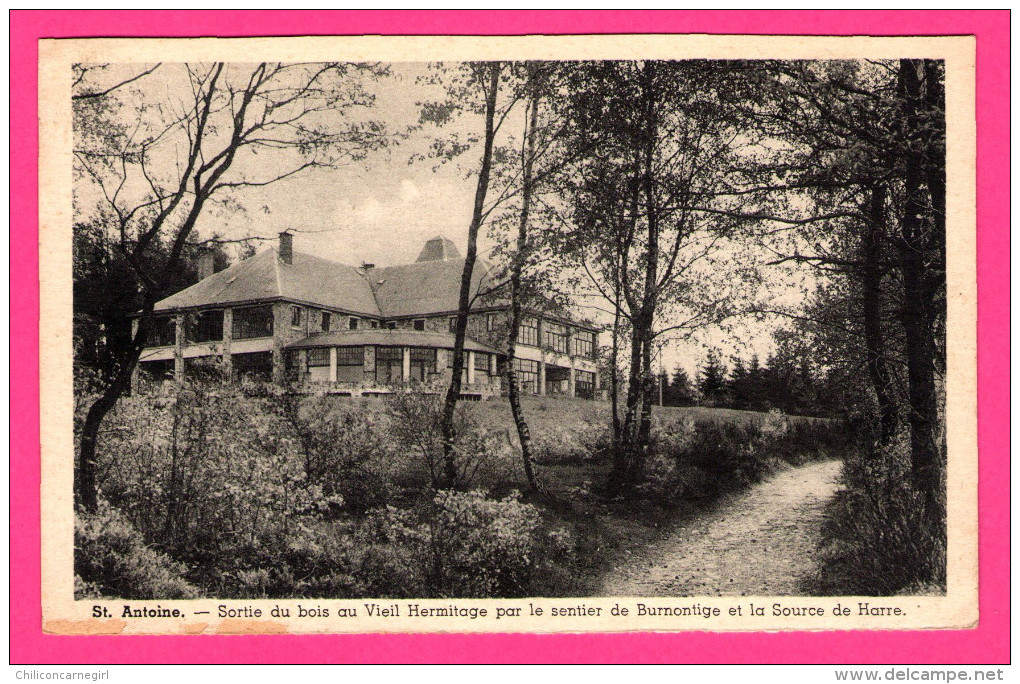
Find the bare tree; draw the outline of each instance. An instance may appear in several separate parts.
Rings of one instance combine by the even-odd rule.
[[[444,473],[447,486],[454,486],[458,480],[455,454],[455,438],[454,414],[462,389],[462,377],[464,366],[464,346],[469,312],[471,307],[474,268],[477,257],[477,241],[479,230],[486,216],[486,198],[492,166],[493,147],[497,129],[496,112],[502,66],[498,61],[469,65],[472,72],[471,83],[482,89],[483,97],[484,136],[471,222],[469,226],[467,247],[460,288],[455,328],[455,338],[451,381],[445,398],[442,416],[442,430],[444,454]]]
[[[76,211],[101,213],[108,221],[117,248],[126,258],[142,301],[135,334],[98,397],[90,404],[82,426],[75,487],[79,503],[89,511],[97,508],[95,472],[97,442],[102,422],[127,387],[149,333],[155,303],[168,294],[166,285],[180,265],[181,255],[200,218],[212,204],[236,202],[246,188],[267,186],[311,169],[358,160],[387,141],[381,125],[357,115],[372,104],[374,98],[363,89],[363,80],[381,75],[384,71],[372,65],[334,63],[231,65],[221,63],[160,68],[168,95],[159,98],[154,87],[141,91],[126,88],[146,73],[122,78],[110,88],[91,84],[86,67],[77,68],[75,169],[84,186],[76,194]],[[116,121],[120,126],[96,131],[99,121]]]

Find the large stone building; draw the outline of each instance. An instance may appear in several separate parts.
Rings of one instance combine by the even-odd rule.
[[[356,268],[293,250],[293,236],[282,232],[278,246],[212,274],[211,258],[202,263],[203,277],[198,283],[157,303],[155,322],[139,364],[138,380],[213,373],[235,382],[247,378],[274,381],[312,390],[355,395],[388,393],[397,384],[414,383],[437,391],[449,384],[453,356],[454,330],[464,261],[451,241],[439,236],[426,242],[415,264],[378,268],[368,265]],[[597,386],[595,355],[597,348],[597,328],[565,316],[530,311],[520,326],[515,364],[524,393],[594,397]],[[479,260],[474,270],[462,394],[466,397],[489,397],[502,392],[509,309],[489,276],[490,266]]]

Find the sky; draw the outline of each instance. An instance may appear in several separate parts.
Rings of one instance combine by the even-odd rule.
[[[464,111],[456,121],[440,129],[432,125],[419,126],[420,102],[442,98],[443,90],[427,81],[431,67],[421,63],[389,64],[389,75],[370,84],[376,102],[367,116],[384,123],[388,132],[401,135],[386,149],[370,153],[364,160],[329,169],[311,169],[263,188],[247,188],[236,194],[237,204],[213,208],[203,214],[195,230],[204,238],[217,234],[228,239],[258,237],[260,250],[273,243],[281,230],[294,232],[294,249],[355,266],[367,262],[382,266],[414,262],[424,242],[437,234],[450,238],[464,254],[473,203],[479,152],[472,148],[454,162],[439,165],[428,153],[435,136],[467,135],[482,128],[481,116]],[[680,366],[694,375],[704,357],[706,343],[720,348],[724,358],[732,354],[767,356],[772,349],[769,327],[751,323],[727,329],[714,328],[703,331],[696,339],[666,344],[657,363],[667,370]],[[185,82],[180,65],[164,65],[120,93],[127,103],[143,102],[150,104],[185,100]],[[280,158],[264,154],[237,166],[237,170],[255,177],[282,169]],[[138,65],[117,65],[95,77],[97,84],[110,83],[140,69]],[[778,278],[772,284],[777,298],[788,300],[798,295]],[[478,251],[483,258],[493,243],[482,231]],[[505,122],[503,134],[513,134],[520,122],[512,117]],[[122,110],[126,121],[136,114],[128,105]]]

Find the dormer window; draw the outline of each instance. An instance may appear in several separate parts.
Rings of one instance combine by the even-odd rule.
[[[349,320],[349,330],[358,330],[359,321],[360,320],[352,316]]]
[[[416,331],[425,331],[425,319],[418,319],[413,321],[413,329]]]

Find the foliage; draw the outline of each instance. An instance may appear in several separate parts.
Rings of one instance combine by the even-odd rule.
[[[76,599],[98,598],[151,599],[187,599],[199,597],[199,591],[182,577],[185,570],[184,566],[146,544],[142,535],[122,513],[102,499],[96,513],[77,513],[75,517],[75,551],[74,562]]]
[[[434,595],[483,597],[490,596],[527,596],[529,575],[534,564],[535,531],[540,523],[536,507],[521,502],[515,494],[498,501],[486,499],[484,492],[478,491],[464,493],[441,491],[435,496],[433,512],[427,521],[431,578]]]
[[[441,423],[444,407],[442,397],[410,389],[395,391],[387,400],[387,408],[391,419],[389,425],[392,436],[396,443],[405,453],[409,452],[423,465],[433,489],[439,489],[445,485],[443,437]],[[512,473],[511,456],[508,451],[511,447],[511,440],[505,431],[482,425],[474,416],[472,411],[462,404],[455,414],[455,435],[452,453],[455,476],[454,485],[459,488],[469,487],[483,469],[489,481],[500,481],[500,477]]]
[[[834,421],[791,421],[779,413],[744,422],[713,420],[698,420],[685,416],[659,422],[654,432],[646,478],[640,488],[641,493],[662,505],[670,507],[692,501],[709,501],[725,492],[747,487],[760,481],[783,464],[798,465],[816,458],[830,458],[840,453],[843,425]]]
[[[372,412],[349,406],[338,406],[326,397],[312,397],[303,401],[298,397],[290,395],[278,397],[278,409],[297,437],[304,462],[304,472],[308,481],[320,487],[327,499],[339,502],[334,510],[363,511],[384,504],[389,500],[394,468],[392,460],[386,457],[390,449],[385,439],[385,427],[381,423],[383,418]]]
[[[667,406],[688,406],[695,405],[698,400],[698,391],[685,370],[678,366],[671,376],[661,378],[665,384],[663,402]]]
[[[295,533],[269,554],[234,572],[238,581],[226,590],[240,597],[282,597],[305,596],[324,598],[387,597],[447,598],[458,597],[502,597],[527,595],[528,583],[538,560],[535,556],[539,519],[537,509],[520,501],[516,494],[500,500],[488,499],[483,491],[461,492],[442,490],[431,500],[409,509],[387,507],[374,510],[365,517],[344,523],[310,523],[296,528]]]
[[[288,531],[300,516],[328,512],[344,504],[340,492],[326,490],[321,482],[307,476],[297,437],[274,410],[273,397],[241,395],[232,390],[191,384],[167,387],[120,402],[103,437],[99,484],[106,498],[126,514],[148,540],[184,559],[207,560],[245,546],[256,546]]]
[[[866,596],[926,593],[944,594],[946,586],[946,538],[933,533],[924,523],[921,495],[911,487],[909,479],[909,453],[901,435],[900,443],[883,454],[863,449],[845,461],[841,475],[841,489],[827,507],[819,550],[819,573],[812,580],[811,592],[823,595],[862,595]]]
[[[700,372],[699,389],[702,400],[707,406],[720,406],[729,404],[726,392],[726,379],[727,369],[723,364],[717,351],[712,348],[708,353],[705,363]]]

